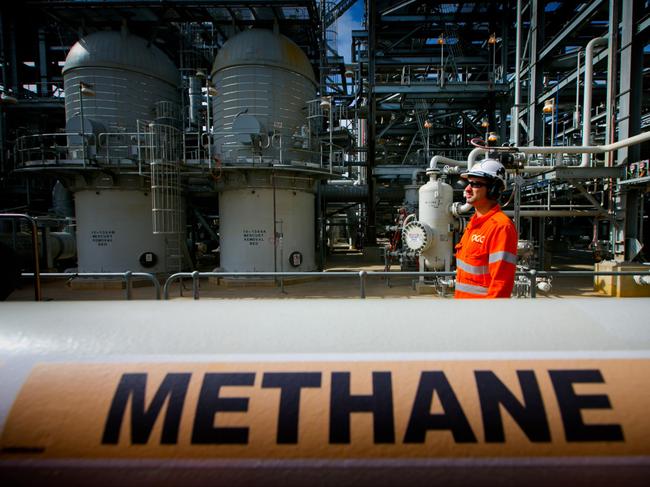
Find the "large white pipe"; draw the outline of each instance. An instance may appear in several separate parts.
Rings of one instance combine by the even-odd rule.
[[[582,142],[583,146],[589,146],[591,143],[591,113],[593,82],[593,60],[595,47],[601,45],[607,45],[608,42],[606,38],[600,37],[591,40],[587,45],[585,53],[585,65],[584,88],[583,111],[583,135]],[[583,153],[581,167],[589,166],[590,162],[589,153]]]
[[[576,56],[577,60],[576,61],[577,65],[576,78],[576,97],[574,117],[573,126],[576,130],[578,128],[580,121],[580,82],[581,60],[581,50],[578,50]]]
[[[471,151],[468,157],[467,166],[469,171],[476,162],[477,157],[490,151],[497,152],[517,152],[525,154],[581,154],[586,155],[610,152],[622,148],[645,142],[650,141],[650,130],[610,144],[595,146],[524,146],[515,148],[509,147],[476,148]],[[556,166],[526,166],[518,171],[525,173],[537,173],[546,171],[556,169]],[[576,167],[586,167],[583,163]]]
[[[650,329],[647,325],[649,299],[617,300],[584,297],[580,299],[485,300],[377,299],[240,300],[5,303],[0,316],[0,477],[3,485],[148,485],[152,486],[305,485],[491,485],[505,478],[504,485],[569,485],[582,486],[645,485],[650,474],[650,398],[643,389],[650,371]]]
[[[476,163],[476,159],[481,155],[487,154],[489,151],[489,149],[480,147],[475,147],[470,153],[468,157],[467,165],[468,171],[472,169],[473,165]]]
[[[439,163],[457,167],[463,167],[467,166],[467,161],[457,160],[445,157],[446,156],[437,155],[431,158],[430,165],[430,169],[437,169]]]
[[[468,214],[473,208],[472,204],[467,203],[455,202],[450,207],[450,211],[453,216],[457,218]]]
[[[650,140],[650,130],[614,143],[596,146],[549,146],[527,146],[519,147],[515,149],[511,148],[500,148],[498,147],[490,149],[498,152],[511,151],[519,152],[527,154],[596,154],[609,152],[622,148],[645,142]],[[579,166],[585,167],[584,163]]]

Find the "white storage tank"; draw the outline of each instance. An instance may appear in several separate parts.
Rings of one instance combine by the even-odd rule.
[[[269,30],[251,29],[238,34],[224,44],[214,62],[211,79],[218,93],[213,99],[215,155],[221,160],[223,173],[218,184],[219,197],[221,268],[229,272],[291,272],[316,270],[315,247],[315,194],[319,171],[306,165],[316,161],[320,155],[310,151],[307,102],[316,98],[316,82],[311,64],[303,51],[287,37]]]
[[[431,270],[450,270],[453,253],[453,219],[450,209],[453,199],[453,190],[451,186],[438,178],[439,172],[435,170],[428,170],[429,181],[419,189],[419,221],[430,227],[433,231],[431,245],[420,254],[426,259],[426,267]]]
[[[296,177],[264,171],[226,172],[224,186],[219,197],[220,227],[221,267],[228,272],[291,272],[316,270],[315,247],[314,210],[316,179],[306,176]]]
[[[168,125],[174,121],[172,117],[180,100],[180,75],[173,63],[161,50],[145,40],[124,31],[118,32],[101,31],[85,36],[70,49],[63,70],[65,92],[66,132],[94,134],[86,140],[86,147],[81,146],[81,136],[69,136],[69,154],[92,171],[76,178],[71,187],[74,193],[77,228],[78,271],[83,272],[140,272],[167,273],[181,270],[182,224],[166,234],[153,234],[151,181],[135,171],[137,147],[153,139],[153,146],[143,153],[143,173],[149,173],[149,164],[158,153],[173,154],[180,152],[180,137],[177,151],[172,147],[156,147],[160,138],[142,136],[142,131],[152,121]],[[113,158],[109,157],[107,138],[99,133],[125,134],[121,143],[131,144],[130,149]],[[106,172],[99,173],[91,158],[96,155]],[[158,161],[174,166],[181,163],[175,155],[173,160]],[[175,204],[179,214],[182,203],[179,196]],[[180,194],[180,187],[173,187],[169,193]],[[119,163],[119,170],[111,170]]]
[[[127,189],[100,189],[94,188],[75,192],[77,227],[78,272],[125,272],[125,271],[158,273],[167,271],[170,266],[168,262],[166,235],[156,235],[152,234],[151,198],[147,191]]]

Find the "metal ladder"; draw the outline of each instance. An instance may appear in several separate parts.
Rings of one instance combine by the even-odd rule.
[[[146,124],[144,128],[145,149],[144,158],[150,169],[151,179],[152,214],[152,228],[154,234],[165,235],[165,249],[166,269],[171,272],[178,272],[182,270],[184,257],[182,245],[182,211],[180,174],[181,156],[181,131],[173,125],[175,112],[172,107],[162,105],[157,107],[157,121]]]

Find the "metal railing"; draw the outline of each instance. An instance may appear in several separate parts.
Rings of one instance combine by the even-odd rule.
[[[357,278],[359,279],[360,298],[365,299],[366,295],[366,281],[367,277],[408,277],[419,276],[424,277],[429,276],[433,277],[455,275],[456,272],[369,272],[363,270],[356,272],[248,272],[186,272],[176,273],[170,276],[166,281],[163,287],[163,299],[169,299],[169,286],[176,280],[188,277],[192,279],[192,294],[194,299],[199,299],[199,279],[202,277],[210,277],[223,278],[227,277],[242,278],[279,278],[281,288],[284,289],[284,284],[283,279],[289,277],[296,277]]]
[[[18,138],[14,147],[14,159],[18,167],[22,167],[30,163],[53,164],[57,164],[68,159],[73,152],[83,152],[84,146],[88,147],[94,144],[94,134],[88,134],[83,135],[75,132],[62,132],[60,133],[47,133],[22,136]],[[74,141],[76,137],[81,140],[81,144],[71,144],[71,137]]]
[[[139,130],[135,132],[102,132],[97,134],[70,132],[33,134],[19,137],[13,149],[13,158],[17,168],[39,165],[94,166],[100,163],[104,166],[119,166],[138,165],[140,173],[148,168],[154,152],[161,149],[148,138],[149,123],[138,122]],[[318,149],[306,149],[292,144],[302,136],[281,135],[266,136],[263,149],[272,149],[274,152],[257,155],[252,154],[250,146],[243,144],[229,144],[219,163],[212,157],[211,150],[212,138],[219,135],[232,135],[234,132],[211,133],[192,132],[179,134],[179,153],[176,158],[184,163],[190,160],[193,165],[210,169],[217,165],[226,166],[244,164],[267,166],[277,164],[310,167],[318,166],[322,169],[327,165],[324,160],[323,147],[329,147],[329,142],[323,141]],[[344,148],[331,142],[336,161],[333,172],[344,172],[347,168],[343,159]]]
[[[139,149],[144,144],[144,134],[137,132],[103,132],[98,134],[98,143],[101,150],[98,151],[97,158],[102,158],[105,165],[111,165],[116,161],[129,160],[134,164],[137,162],[142,162],[140,158]]]
[[[123,273],[41,273],[37,279],[40,289],[40,279],[49,278],[67,278],[71,280],[75,278],[98,278],[102,279],[106,278],[111,279],[116,278],[120,278],[124,280],[126,284],[125,289],[125,296],[126,300],[132,300],[132,286],[134,278],[145,278],[151,281],[154,286],[156,299],[160,301],[161,289],[159,281],[153,274],[147,273],[127,271]],[[35,273],[22,273],[21,277],[26,278],[35,277]]]
[[[407,272],[363,271],[310,272],[181,272],[170,275],[165,282],[162,288],[162,300],[169,300],[170,286],[176,281],[189,277],[192,281],[192,297],[197,301],[200,297],[200,279],[205,277],[224,278],[276,278],[280,287],[284,292],[284,279],[294,277],[343,278],[359,280],[359,299],[366,299],[366,286],[368,278],[385,278],[388,286],[390,278],[404,278],[409,277],[421,279],[426,278],[447,278],[455,276],[455,271],[431,271],[423,272],[415,271]],[[40,274],[38,278],[39,284],[38,289],[40,294],[40,278],[121,278],[126,282],[125,291],[125,299],[132,300],[132,283],[134,278],[146,278],[152,282],[155,289],[156,299],[161,300],[161,286],[154,274],[128,271],[123,273],[48,273]],[[537,295],[536,278],[559,277],[631,276],[650,276],[650,271],[538,271],[533,269],[526,272],[517,272],[516,277],[523,276],[530,279],[530,298],[535,299]],[[21,277],[35,277],[35,273],[23,273]],[[41,300],[39,295],[35,300]]]
[[[384,278],[415,277],[419,278],[432,277],[449,277],[457,275],[455,271],[406,272],[362,271],[357,272],[197,272],[182,272],[171,275],[166,281],[163,287],[163,300],[169,300],[169,287],[174,281],[185,278],[192,278],[192,295],[195,300],[199,300],[199,281],[201,277],[210,277],[223,278],[227,277],[242,278],[279,278],[281,288],[284,289],[283,279],[287,277],[322,277],[345,278],[359,278],[359,298],[366,299],[366,282],[368,278]],[[526,272],[517,272],[515,276],[524,276],[530,278],[530,298],[537,298],[536,277],[574,277],[617,276],[650,276],[650,270],[646,272],[640,271],[538,271],[534,269]]]

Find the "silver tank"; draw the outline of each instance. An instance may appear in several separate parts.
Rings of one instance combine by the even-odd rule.
[[[305,137],[309,137],[307,114],[307,101],[316,98],[316,82],[311,65],[303,50],[287,37],[269,30],[254,29],[241,32],[224,44],[216,58],[212,69],[211,80],[218,93],[213,99],[214,133],[215,154],[225,163],[254,162],[261,157],[269,162],[289,164],[293,161],[308,162],[312,158],[304,149]]]
[[[138,122],[155,120],[164,124],[173,123],[180,98],[180,77],[178,69],[162,51],[145,40],[125,31],[117,32],[102,31],[85,36],[70,49],[63,70],[65,94],[66,132],[74,134],[84,133],[87,142],[82,146],[80,135],[69,135],[68,141],[72,158],[81,158],[79,147],[89,156],[132,159],[137,153],[138,137],[120,134],[138,132]],[[77,219],[78,269],[82,272],[123,272],[127,270],[162,273],[178,270],[177,259],[168,258],[173,253],[165,235],[153,235],[152,218],[152,201],[149,185],[136,178],[98,178],[92,182],[85,180],[75,188],[75,211]],[[96,137],[107,132],[119,135]]]
[[[152,120],[155,116],[155,103],[165,100],[178,105],[180,101],[179,92],[180,76],[178,70],[169,58],[159,49],[145,40],[124,31],[100,31],[84,37],[72,47],[66,59],[63,69],[65,100],[66,128],[68,132],[79,132],[82,125],[81,115],[83,110],[84,133],[101,131],[114,132],[136,132],[138,120]],[[81,92],[85,85],[83,99]]]

